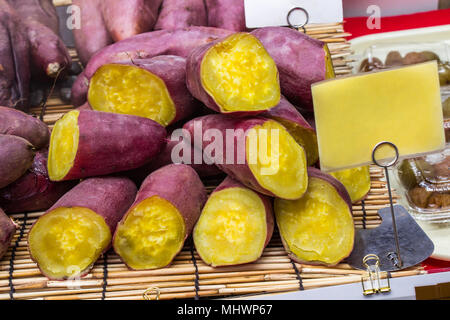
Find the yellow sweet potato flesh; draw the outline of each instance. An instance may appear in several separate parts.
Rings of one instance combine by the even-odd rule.
[[[115,64],[106,64],[99,68],[91,79],[88,95],[88,99],[89,103],[94,110],[100,111],[134,115],[149,118],[159,123],[166,127],[175,117],[176,113],[176,109],[169,92],[163,80],[154,74],[142,68],[134,66]]]
[[[214,99],[223,112],[250,111],[257,111],[269,109],[277,104],[280,99],[280,89],[278,77],[278,70],[274,62],[258,39],[249,34],[243,33],[237,33],[220,42],[209,49],[204,56],[201,66],[201,74],[202,84],[205,89]]]
[[[291,200],[298,199],[305,193],[308,184],[307,165],[306,155],[303,148],[294,139],[283,126],[275,121],[269,120],[263,124],[253,127],[249,132],[247,137],[246,152],[249,168],[260,185],[271,192],[278,197]]]
[[[71,111],[64,115],[61,119],[56,122],[51,135],[48,160],[48,173],[51,180],[56,181],[62,180],[67,174],[72,167],[74,162],[78,147],[79,139],[79,132],[78,121],[79,111]]]
[[[326,70],[325,77],[326,79],[335,78],[335,74],[332,60],[331,55],[329,49],[327,45],[326,44],[324,48],[325,52],[325,66]]]
[[[301,199],[292,201],[279,199],[275,199],[275,211],[278,227],[282,236],[290,251],[300,260],[306,262],[317,262],[329,265],[336,264],[349,255],[353,247],[354,235],[354,229],[352,217],[348,205],[331,185],[321,179],[310,177],[308,189],[306,193]]]
[[[370,190],[371,184],[370,175],[370,171],[369,166],[361,166],[363,167],[358,167],[329,173],[333,176],[343,184],[348,192],[350,196],[352,203],[356,202],[364,198]]]
[[[157,196],[153,196],[144,200],[134,207],[127,215],[124,221],[118,225],[114,241],[114,247],[116,251],[122,258],[129,267],[137,270],[161,268],[167,266],[181,249],[183,245],[185,236],[185,223],[182,216],[175,206],[163,198]]]
[[[205,206],[194,230],[193,236],[196,248],[203,260],[208,264],[215,266],[235,265],[254,261],[259,258],[264,248],[267,234],[267,227],[265,207],[262,201],[256,193],[249,189],[237,188],[228,188],[212,194]]]
[[[64,279],[74,277],[79,275],[97,260],[111,240],[112,235],[109,228],[102,217],[90,209],[82,207],[74,207],[68,208],[62,207],[54,210],[46,214],[37,220],[30,233],[29,238],[29,246],[31,254],[38,264],[43,273],[51,278],[60,279]]]

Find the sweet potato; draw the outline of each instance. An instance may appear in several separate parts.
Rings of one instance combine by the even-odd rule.
[[[293,105],[283,97],[282,97],[279,104],[275,107],[263,113],[262,116],[273,119],[282,124],[299,144],[305,149],[308,167],[313,165],[319,160],[319,156],[316,131],[305,119],[295,106]]]
[[[174,55],[183,57],[187,57],[194,48],[217,39],[231,34],[231,31],[221,29],[205,27],[190,27],[190,28],[171,30],[163,30],[145,33],[123,40],[108,46],[101,50],[90,60],[85,69],[78,77],[72,88],[72,102],[75,106],[79,106],[83,104],[87,101],[87,94],[89,86],[89,81],[99,67],[107,63],[122,62],[132,62],[132,60],[150,58],[161,55]]]
[[[21,22],[14,11],[5,0],[0,0],[0,105],[11,107],[18,109],[25,110],[29,107],[29,102],[30,66],[30,56],[29,43],[25,26]]]
[[[169,56],[159,56],[149,59],[138,59],[126,64],[105,64],[98,69],[91,80],[88,95],[89,104],[94,110],[135,115],[151,119],[165,126],[175,123],[192,115],[198,104],[186,87],[186,59],[181,57]]]
[[[49,209],[54,203],[73,187],[75,186],[78,181],[53,182],[49,180],[47,169],[47,158],[48,154],[47,150],[43,150],[36,153],[35,157],[30,169],[22,176],[17,180],[0,190],[0,207],[4,209],[8,214],[15,213],[45,210]]]
[[[206,0],[206,4],[208,17],[208,26],[212,27],[216,27],[238,32],[246,31],[245,13],[244,6],[244,0]]]
[[[0,106],[0,134],[19,136],[29,141],[37,150],[47,146],[49,141],[50,133],[48,126],[43,122],[36,118],[21,111],[10,108]]]
[[[134,169],[147,163],[158,154],[165,142],[166,132],[165,128],[152,120],[136,116],[109,113],[85,110],[74,110],[65,114],[62,119],[57,121],[51,135],[48,162],[48,168],[49,176],[52,181],[71,180],[114,173]]]
[[[350,196],[352,203],[355,203],[365,198],[369,192],[371,187],[371,180],[369,166],[364,166],[329,173],[338,180],[344,185]]]
[[[120,177],[99,177],[84,180],[59,199],[52,207],[33,224],[28,237],[28,247],[32,258],[37,264],[43,274],[51,279],[59,280],[80,277],[88,273],[97,259],[111,246],[111,240],[116,228],[117,224],[131,205],[136,195],[137,189],[133,182],[126,178]]]
[[[354,227],[351,202],[350,198],[345,188],[339,181],[315,168],[308,168],[309,181],[307,193],[299,200],[289,201],[275,198],[274,206],[275,216],[285,250],[292,259],[299,263],[312,264],[335,265],[351,254],[354,242]]]
[[[153,30],[172,30],[185,28],[193,26],[207,26],[207,15],[204,0],[192,0],[188,1],[182,0],[163,0],[162,6],[157,21]]]
[[[286,27],[265,27],[253,31],[250,33],[259,39],[275,62],[278,67],[282,94],[291,102],[297,106],[309,110],[313,109],[311,90],[311,84],[315,82],[334,77],[334,71],[330,54],[327,46],[324,42],[311,38],[303,33]]]
[[[262,118],[235,118],[220,114],[213,114],[193,119],[187,123],[183,127],[195,146],[203,149],[205,155],[223,171],[246,186],[265,195],[274,196],[286,199],[299,199],[306,190],[308,182],[306,160],[304,149],[294,139],[283,126],[273,120]],[[215,142],[210,142],[213,137]]]
[[[135,201],[124,217],[120,222],[114,235],[113,244],[114,249],[129,268],[136,269],[154,269],[164,267],[170,264],[173,259],[182,248],[186,238],[190,235],[207,197],[205,188],[197,174],[191,167],[181,164],[177,165],[173,164],[161,168],[149,175],[140,188]]]
[[[113,2],[109,1],[101,1],[101,9],[106,28],[114,41],[116,42],[144,32],[152,30],[158,17],[158,11],[163,0],[114,0]]]
[[[208,107],[217,112],[242,115],[257,114],[276,106],[280,100],[280,87],[277,66],[258,39],[248,33],[236,33],[224,39],[220,39],[197,48],[192,51],[187,60],[187,86],[194,97],[201,101]]]
[[[10,244],[17,228],[17,226],[12,220],[12,219],[7,216],[1,208],[0,209],[0,259],[2,258],[7,251]]]
[[[8,0],[11,6],[22,16],[40,23],[46,26],[52,30],[55,34],[59,34],[59,21],[55,6],[51,0]]]
[[[33,146],[26,140],[20,137],[9,135],[0,134],[0,188],[2,188],[17,180],[31,167],[35,154]]]
[[[199,219],[194,229],[193,236],[195,247],[200,257],[206,264],[214,266],[224,266],[235,265],[253,262],[260,258],[264,249],[271,239],[274,227],[272,202],[269,197],[261,195],[229,177],[227,177],[212,193],[206,203]]]
[[[72,0],[72,5],[77,5],[80,9],[80,28],[73,28],[73,33],[78,56],[83,65],[87,64],[93,54],[110,44],[114,42],[105,26],[100,6],[102,1],[103,0]]]

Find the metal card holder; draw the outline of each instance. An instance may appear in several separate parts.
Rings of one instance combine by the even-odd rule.
[[[367,269],[367,273],[361,277],[361,280],[364,296],[371,295],[378,293],[387,293],[391,291],[390,285],[389,274],[386,272],[381,272],[379,267],[380,265],[380,261],[378,257],[374,254],[369,254],[363,258],[363,263]],[[371,264],[368,262],[375,262]]]

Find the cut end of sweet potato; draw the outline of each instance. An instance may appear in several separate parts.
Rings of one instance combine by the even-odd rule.
[[[92,210],[82,207],[60,207],[50,212],[39,218],[31,230],[28,241],[30,252],[34,260],[38,263],[39,267],[45,275],[52,279],[67,279],[82,275],[100,256],[110,243],[112,235],[108,226],[103,218]]]
[[[196,225],[193,235],[196,249],[204,262],[213,266],[219,266],[234,265],[252,262],[259,258],[264,248],[267,235],[267,228],[266,213],[264,204],[258,195],[253,191],[249,189],[239,188],[228,188],[223,190],[213,193],[208,200]]]
[[[269,120],[261,125],[255,126],[249,132],[246,149],[248,165],[255,178],[262,187],[280,198],[293,200],[299,198],[305,193],[308,184],[307,165],[306,155],[303,148],[294,139],[283,126],[275,121]]]
[[[172,122],[176,115],[176,108],[164,81],[159,77],[152,73],[142,68],[130,65],[112,64],[106,64],[99,68],[91,79],[88,95],[88,99],[89,103],[94,110],[100,111],[134,115],[149,118],[165,126]]]
[[[242,111],[261,111],[269,109],[277,105],[280,99],[280,88],[278,76],[278,71],[275,63],[261,43],[256,37],[246,33],[236,33],[210,48],[206,53],[203,59],[201,67],[201,74],[202,84],[205,89],[215,101],[223,113]]]
[[[308,189],[305,195],[300,199],[292,201],[279,199],[275,199],[275,211],[278,227],[287,249],[294,257],[299,262],[316,264],[335,265],[348,256],[353,249],[354,235],[354,226],[351,212],[348,204],[331,184],[321,178],[310,177]]]
[[[370,172],[369,166],[361,166],[363,167],[358,167],[329,173],[333,176],[343,184],[348,192],[350,196],[352,203],[362,200],[367,195],[370,190],[371,185]]]
[[[74,110],[65,114],[61,119],[56,122],[51,135],[48,160],[48,170],[49,178],[53,181],[60,181],[65,177],[73,166],[78,148],[79,138],[79,132],[78,121],[79,111]]]
[[[177,208],[168,201],[158,196],[153,196],[142,201],[132,209],[118,226],[114,238],[113,245],[115,250],[129,267],[136,270],[163,268],[168,265],[182,248],[185,238],[185,223],[183,218]]]
[[[335,78],[335,74],[332,60],[331,55],[331,54],[327,45],[325,44],[324,48],[325,52],[325,79],[328,79]]]

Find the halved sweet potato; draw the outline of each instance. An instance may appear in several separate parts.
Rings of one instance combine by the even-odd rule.
[[[135,115],[151,119],[165,126],[169,125],[190,116],[195,110],[198,104],[191,95],[186,86],[186,59],[176,56],[160,56],[149,59],[139,59],[127,64],[106,64],[100,67],[91,79],[88,97],[89,103],[93,110]]]
[[[1,208],[0,209],[0,260],[7,251],[16,230],[17,226],[12,220],[12,219],[7,216]]]
[[[186,238],[190,235],[206,200],[206,191],[204,186],[197,174],[191,167],[182,164],[176,165],[172,164],[161,168],[149,175],[143,183],[137,195],[134,203],[120,222],[114,235],[113,244],[115,250],[126,264],[133,269],[155,269],[167,266],[182,248]]]
[[[363,166],[329,173],[337,179],[344,185],[350,196],[352,203],[358,202],[366,197],[370,190],[371,182],[369,166]]]
[[[315,168],[308,168],[309,181],[307,193],[299,200],[289,201],[275,198],[274,209],[277,223],[285,250],[292,259],[300,263],[311,264],[336,265],[350,254],[353,248],[354,240],[354,226],[352,214],[351,200],[345,188],[339,181]]]
[[[202,259],[206,264],[214,266],[225,266],[249,263],[257,260],[262,254],[265,247],[271,239],[274,227],[273,209],[271,199],[248,188],[228,176],[214,191],[210,196],[194,229],[193,236],[196,249]]]
[[[83,181],[67,193],[33,224],[28,237],[28,246],[32,259],[36,261],[42,273],[49,278],[59,280],[82,276],[88,273],[97,259],[110,247],[112,236],[119,221],[132,204],[137,191],[136,187],[129,179],[120,177],[101,177],[99,178],[90,178]]]
[[[136,116],[85,110],[74,110],[65,114],[61,119],[56,122],[51,135],[48,162],[48,171],[51,181],[71,180],[114,173],[134,169],[150,162],[152,158],[158,154],[165,142],[166,132],[165,128],[153,120]]]
[[[249,33],[237,33],[225,38],[199,47],[192,51],[187,62],[187,85],[192,95],[213,110],[221,113],[250,114],[260,113],[277,105],[280,100],[280,89],[277,66],[260,41]]]
[[[282,97],[278,105],[262,114],[262,116],[273,119],[282,124],[299,144],[305,149],[308,166],[312,166],[319,160],[319,156],[316,131],[305,119],[295,106],[293,105],[283,97]]]
[[[264,118],[235,118],[221,114],[213,114],[193,119],[182,127],[187,130],[193,142],[198,148],[202,148],[205,155],[223,171],[246,186],[266,195],[289,199],[298,199],[305,193],[308,183],[306,157],[303,147],[299,145],[284,127],[276,121]],[[196,137],[200,136],[200,142]],[[214,137],[214,143],[210,142]]]

